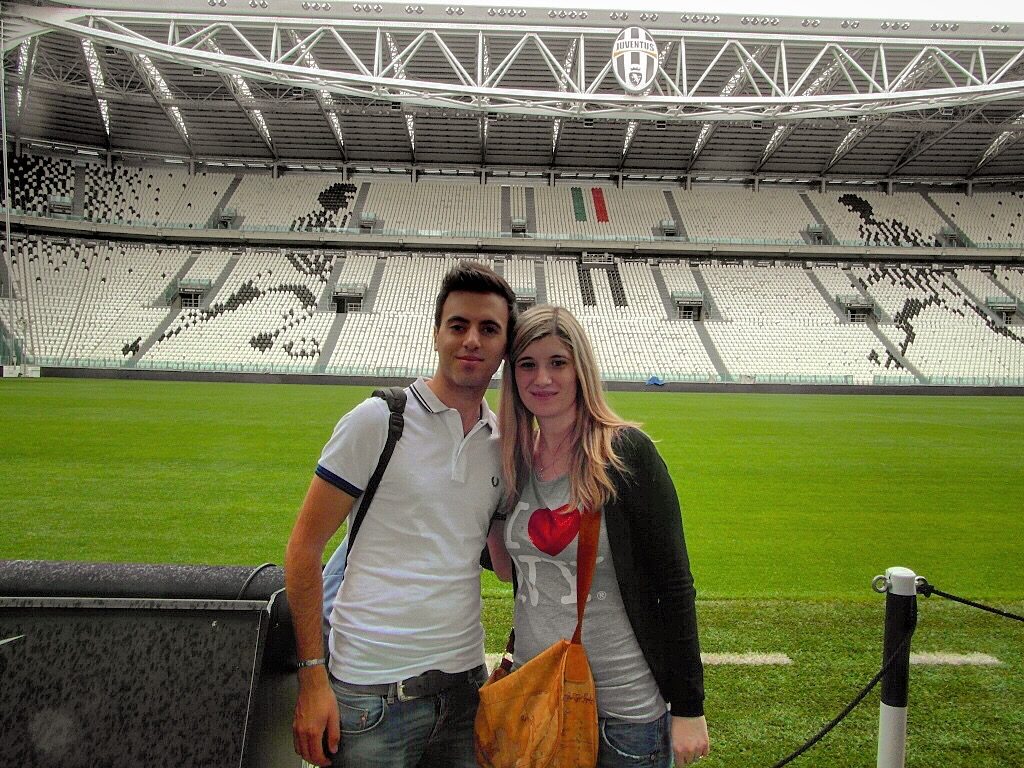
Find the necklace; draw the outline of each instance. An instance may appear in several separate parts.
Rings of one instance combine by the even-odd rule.
[[[565,432],[562,438],[551,453],[549,460],[545,466],[537,467],[537,475],[541,476],[549,469],[555,465],[560,458],[559,452],[565,443],[572,430],[571,428]],[[542,443],[541,436],[538,431],[537,444],[538,450]],[[535,449],[535,453],[539,455],[540,451]]]

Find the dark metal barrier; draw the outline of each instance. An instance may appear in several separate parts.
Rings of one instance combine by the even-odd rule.
[[[293,639],[281,568],[134,565],[0,560],[0,767],[142,765],[155,767],[204,766],[252,768],[302,765],[292,748],[291,719],[296,693]]]

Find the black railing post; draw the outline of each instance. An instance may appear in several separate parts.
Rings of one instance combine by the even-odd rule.
[[[888,569],[884,577],[878,577],[877,582],[885,585],[886,605],[883,657],[883,664],[889,664],[882,679],[877,764],[877,768],[903,768],[905,763],[910,654],[910,636],[914,629],[916,618],[916,573],[906,568],[894,567]]]

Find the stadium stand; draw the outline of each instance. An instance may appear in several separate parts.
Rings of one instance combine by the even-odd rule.
[[[708,332],[733,378],[740,381],[775,382],[805,382],[864,384],[873,383],[875,376],[885,373],[904,378],[910,383],[917,383],[913,376],[898,367],[886,368],[885,363],[889,358],[883,346],[867,327],[862,325],[818,325],[777,323],[768,325],[737,322],[710,321],[707,325]]]
[[[584,324],[593,342],[603,378],[610,380],[644,382],[655,376],[664,381],[718,381],[716,369],[692,323],[676,322],[639,317],[615,318],[602,316],[587,318]]]
[[[808,279],[801,265],[766,266],[734,264],[712,264],[699,267],[725,320],[758,324],[776,322],[780,319],[811,322],[829,318],[831,313],[824,304],[822,298]]]
[[[347,252],[337,282],[348,284],[369,286],[378,258],[376,253],[368,252]]]
[[[308,231],[343,229],[351,225],[350,210],[355,200],[357,186],[343,181],[340,174],[309,174],[287,175],[274,179],[267,175],[244,175],[224,205],[236,212],[238,228],[245,230],[271,230]]]
[[[1004,288],[992,279],[991,272],[986,272],[974,267],[963,267],[952,271],[956,279],[976,304],[985,304],[988,299],[1007,301],[1013,301]]]
[[[206,309],[183,309],[160,335],[141,361],[145,366],[194,367],[212,367],[217,363],[252,366],[257,369],[311,370],[319,358],[321,342],[334,318],[333,314],[317,312],[317,302],[333,266],[333,256],[319,253],[272,252],[250,252],[233,271]]]
[[[759,191],[712,186],[672,192],[689,240],[695,242],[749,242],[804,243],[801,233],[815,223],[813,215],[795,191],[763,189]]]
[[[209,173],[189,174],[186,169],[168,170],[164,168],[136,167],[120,165],[109,168],[98,165],[90,165],[85,168],[83,211],[84,218],[91,221],[190,229],[205,228],[219,202],[234,178],[232,174]]]
[[[504,277],[518,296],[536,296],[537,290],[535,264],[534,259],[519,257],[508,257],[504,263]]]
[[[664,222],[677,223],[679,241],[807,245],[815,233],[842,244],[919,249],[916,259],[955,235],[966,243],[1006,249],[1024,243],[1024,192],[907,192],[890,195],[855,187],[817,192],[763,185],[760,190],[714,185],[680,187],[594,184],[400,182],[371,175],[346,180],[339,173],[189,173],[182,167],[111,164],[21,154],[10,163],[11,210],[32,216],[198,230],[232,227],[252,231],[328,231],[360,228],[359,213],[373,214],[375,232],[411,232],[437,238],[461,233],[487,237],[508,236],[514,219],[520,235],[591,241],[589,252],[542,256],[512,253],[501,258],[501,268],[519,295],[568,307],[591,329],[607,378],[637,381],[656,376],[668,381],[1018,382],[1024,379],[1020,311],[1024,293],[1024,269],[1014,264],[930,262],[910,265],[872,259],[791,261],[750,256],[629,259],[602,253],[601,243],[658,240]],[[412,375],[430,370],[432,306],[423,290],[464,254],[394,253],[369,248],[305,251],[257,246],[107,241],[99,237],[33,234],[30,227],[4,263],[7,286],[0,299],[0,321],[15,335],[29,321],[25,349],[42,365],[88,365]],[[359,298],[336,313],[331,294],[340,287]],[[677,300],[701,307],[702,322],[681,319]]]
[[[52,213],[49,202],[51,197],[70,200],[73,196],[75,188],[75,170],[71,163],[63,160],[23,154],[10,158],[8,183],[11,197],[11,208],[35,215],[45,216]],[[6,206],[5,191],[0,188],[0,203]]]
[[[953,274],[938,266],[906,267],[895,265],[857,265],[852,268],[870,294],[892,318],[892,325],[885,330],[898,349],[928,379],[1019,378],[1024,370],[1024,337],[1019,328],[1002,325],[983,307],[971,300],[957,284]]]
[[[859,290],[847,272],[835,264],[812,264],[811,273],[817,280],[828,297],[834,301],[839,297],[858,294]]]
[[[357,190],[355,185],[343,182],[340,174],[315,174],[285,175],[276,179],[268,175],[197,172],[191,175],[184,167],[116,165],[109,167],[92,162],[73,165],[61,159],[23,154],[12,159],[9,179],[13,209],[40,216],[52,215],[51,199],[68,201],[68,210],[59,212],[102,223],[189,229],[216,228],[215,214],[229,208],[233,213],[236,228],[263,230],[310,230],[343,229],[351,224],[348,214]],[[84,179],[80,189],[75,189],[78,174]]]
[[[662,237],[658,227],[665,221],[676,222],[680,240],[701,243],[804,244],[809,231],[821,231],[842,245],[934,247],[943,244],[943,235],[960,235],[970,247],[1014,247],[1024,243],[1024,192],[979,192],[971,196],[949,192],[899,192],[893,195],[852,187],[852,191],[807,192],[764,185],[758,190],[711,184],[695,186],[689,190],[657,185],[603,186],[568,184],[531,186],[424,180],[415,184],[365,176],[346,183],[338,173],[287,173],[277,178],[265,173],[189,172],[182,167],[97,164],[23,154],[12,159],[10,179],[13,208],[35,215],[80,215],[87,221],[189,229],[217,228],[217,214],[229,210],[234,228],[256,231],[328,231],[359,227],[356,212],[374,215],[379,232],[496,237],[509,231],[509,218],[528,220],[530,235],[555,239],[646,241]]]
[[[612,187],[579,186],[559,186],[533,188],[537,211],[537,234],[544,237],[589,240],[628,240],[632,238],[648,240],[655,236],[655,230],[660,221],[673,218],[661,190],[655,187],[633,187],[623,190]]]
[[[389,232],[497,236],[500,230],[500,186],[463,183],[441,183],[426,181],[417,183],[365,182],[368,188],[364,211],[375,216],[384,230]]]
[[[15,285],[20,289],[19,302],[4,298],[5,316],[12,318],[26,307],[29,322],[28,349],[42,365],[117,365],[126,357],[125,351],[147,337],[167,314],[167,307],[154,306],[171,277],[183,266],[187,256],[177,249],[161,249],[149,246],[46,239],[31,236],[21,241],[13,265]]]
[[[668,290],[672,292],[699,293],[700,291],[695,279],[692,271],[688,264],[684,263],[663,263],[661,266],[661,271],[664,277]]]
[[[211,283],[219,278],[231,260],[232,254],[228,251],[220,249],[208,249],[200,251],[191,251],[197,258],[182,278],[184,280],[211,281]]]
[[[930,247],[940,245],[939,235],[947,225],[938,213],[919,193],[898,193],[893,195],[861,190],[854,192],[826,192],[813,197],[813,203],[823,216],[824,221],[840,244],[857,245]]]
[[[732,376],[744,380],[786,380],[800,378],[866,383],[882,372],[903,376],[908,374],[897,369],[885,370],[888,357],[885,347],[866,324],[843,323],[811,281],[807,271],[801,264],[755,265],[735,264],[704,264],[699,267],[720,315],[706,323],[708,333]],[[833,272],[832,284],[839,282]]]
[[[1024,269],[1017,267],[1009,267],[996,265],[993,271],[993,275],[996,282],[1003,287],[1004,292],[1016,299],[1018,303],[1024,301]]]
[[[640,381],[655,375],[667,381],[804,381],[870,383],[880,376],[887,382],[1005,380],[1019,379],[1024,368],[1024,337],[1018,324],[1005,324],[986,303],[991,298],[1010,307],[1024,288],[1024,271],[1017,267],[994,268],[821,263],[705,260],[695,263],[612,259],[584,263],[575,258],[548,257],[539,265],[531,258],[506,256],[502,267],[518,292],[539,294],[574,311],[592,333],[607,378]],[[0,299],[0,320],[13,329],[27,306],[30,322],[27,348],[44,365],[138,366],[155,368],[302,371],[322,370],[327,373],[407,376],[429,371],[433,361],[430,340],[433,306],[422,285],[435,284],[460,255],[201,248],[112,243],[27,236],[18,239],[11,265],[17,298]],[[340,316],[320,301],[335,280],[377,294],[372,307]],[[668,293],[701,296],[706,313],[704,323],[677,320],[656,279],[656,271]],[[848,322],[835,297],[856,295],[873,302],[875,319],[867,323]],[[202,306],[181,307],[174,299],[185,284],[205,285]],[[333,325],[343,322],[329,360],[320,361],[322,345]],[[371,285],[380,263],[379,285]]]
[[[1024,192],[982,192],[969,196],[953,193],[932,193],[928,196],[947,214],[949,218],[966,236],[970,243],[978,247],[1011,246],[1024,244]]]
[[[422,290],[424,285],[440,285],[442,277],[456,262],[455,256],[428,257],[415,254],[401,254],[388,256],[372,313],[353,313],[345,321],[326,372],[345,375],[358,372],[374,375],[412,376],[431,373],[436,362],[432,342],[435,292]],[[493,261],[486,258],[477,259],[493,267]]]
[[[603,376],[611,380],[645,381],[654,376],[666,380],[717,380],[716,370],[692,324],[668,320],[649,265],[643,262],[616,262],[583,270],[588,276],[592,301],[588,303],[580,280],[581,270],[576,261],[550,257],[545,264],[545,280],[549,302],[566,306],[579,317],[591,335]],[[625,302],[616,301],[609,276],[616,273],[620,276]]]
[[[545,280],[549,303],[564,306],[580,318],[586,317],[590,314],[579,276],[576,259],[569,259],[549,258],[545,265]]]

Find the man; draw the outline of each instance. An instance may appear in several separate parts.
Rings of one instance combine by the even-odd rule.
[[[325,669],[321,619],[322,584],[321,565],[325,545],[357,504],[385,444],[389,418],[388,406],[378,398],[369,398],[342,418],[324,449],[288,543],[285,562],[286,587],[294,622],[299,662],[299,691],[293,726],[296,752],[312,764],[336,766],[413,767],[474,766],[473,725],[478,700],[477,689],[485,678],[478,557],[485,544],[490,517],[500,498],[501,476],[496,420],[482,396],[506,353],[515,317],[515,295],[503,279],[483,265],[464,261],[447,273],[435,305],[434,346],[439,358],[435,374],[408,387],[404,430],[354,544],[331,620],[329,669]]]

